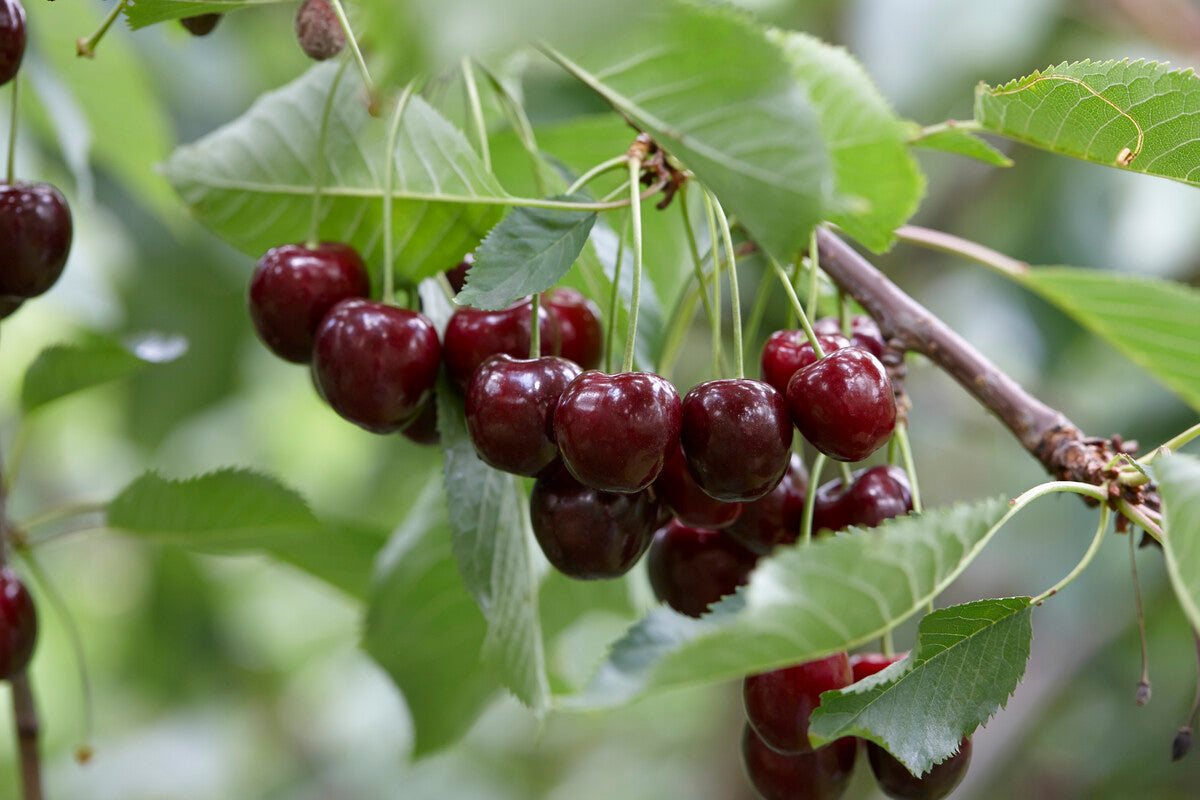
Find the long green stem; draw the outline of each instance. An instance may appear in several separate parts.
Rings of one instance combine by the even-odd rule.
[[[839,470],[841,474],[843,485],[847,490],[853,482],[853,474],[848,463],[843,461],[838,461]]]
[[[770,297],[770,291],[773,281],[767,280],[765,276],[760,276],[760,280],[750,314],[745,325],[744,334],[745,341],[750,342],[752,347],[757,341]]]
[[[688,184],[682,186],[679,206],[683,219],[687,241],[693,264],[693,270],[705,314],[711,330],[715,331],[715,337],[713,342],[714,376],[721,374],[721,363],[723,356],[721,352],[719,337],[719,322],[716,318],[714,309],[707,288],[707,279],[704,273],[703,260],[699,252],[699,248],[694,228],[691,222],[687,202],[687,194]]]
[[[611,374],[613,370],[613,362],[615,346],[615,334],[617,326],[617,315],[619,307],[621,275],[623,266],[624,248],[624,243],[631,221],[628,215],[617,239],[615,260],[608,314],[608,327],[605,348],[605,372]]]
[[[594,166],[581,175],[566,190],[566,195],[573,195],[589,182],[600,175],[615,168],[625,165],[629,160],[628,154],[624,154],[609,159]]]
[[[880,646],[881,652],[885,657],[890,658],[894,656],[895,652],[893,633],[893,629],[888,629],[882,636],[880,640]]]
[[[18,523],[18,527],[23,530],[29,532],[36,528],[58,520],[94,513],[102,513],[106,511],[108,504],[104,502],[78,502],[63,504],[49,508],[30,516]]]
[[[1137,462],[1143,465],[1151,464],[1160,454],[1173,452],[1194,439],[1200,436],[1200,423],[1189,428],[1156,448]]]
[[[113,7],[95,32],[89,37],[77,39],[76,44],[77,55],[82,57],[93,58],[95,53],[95,48],[123,11],[129,0],[117,0]]]
[[[371,77],[360,48],[342,4],[340,0],[329,0],[331,5],[339,21],[368,95],[370,108],[373,115],[376,113],[378,98],[376,87]]]
[[[815,355],[819,358],[823,358],[825,354],[810,323],[809,318],[794,289],[786,273],[778,262],[772,255],[768,257],[777,277],[782,284],[800,324],[813,348]]]
[[[12,186],[15,180],[15,158],[18,118],[18,96],[19,75],[12,79],[12,94],[9,137],[7,145],[6,172],[6,184]]]
[[[1145,705],[1149,699],[1151,691],[1148,669],[1148,651],[1146,630],[1141,591],[1136,560],[1136,553],[1135,538],[1131,531],[1126,534],[1128,540],[1132,586],[1134,595],[1142,664],[1142,672],[1138,685],[1136,696],[1136,701],[1139,706]]]
[[[328,167],[325,149],[328,132],[328,125],[332,112],[333,102],[349,62],[344,61],[334,77],[324,105],[316,146],[316,159],[312,192],[312,205],[309,229],[306,244],[309,250],[315,249],[320,241],[321,206],[322,190]]]
[[[485,170],[491,173],[491,156],[485,119],[470,57],[464,56],[461,60],[461,67],[470,115],[473,121],[479,143],[480,152]]]
[[[792,287],[794,292],[800,276],[804,262],[804,258],[802,254],[797,254],[792,265],[792,272],[789,278],[789,282]],[[789,304],[786,325],[787,328],[792,328],[795,323],[795,313],[793,308]],[[771,282],[764,278],[764,283]]]
[[[1117,510],[1126,517],[1149,533],[1161,543],[1164,535],[1162,529],[1159,524],[1145,514],[1141,508],[1133,505],[1123,498],[1119,498],[1116,502]]]
[[[923,508],[915,463],[908,434],[907,423],[898,423],[894,433],[894,437],[898,445],[904,464],[905,470],[908,476],[912,494],[913,510],[917,513],[921,513]]]
[[[807,314],[809,318],[815,318],[818,310],[819,288],[819,277],[820,273],[817,234],[817,230],[815,226],[810,236],[809,253],[810,278]]]
[[[538,358],[541,354],[540,311],[540,294],[534,293],[531,297],[531,324],[530,341],[529,358],[534,359]]]
[[[727,217],[718,199],[705,188],[706,193],[715,207],[717,219],[720,225],[724,244],[730,290],[730,299],[732,315],[735,377],[742,379],[745,375],[739,285],[736,272],[736,260],[732,237]]]
[[[849,296],[839,287],[837,292],[838,302],[838,309],[839,327],[843,336],[849,340],[852,336],[852,324],[849,301]]]
[[[1096,532],[1090,545],[1083,557],[1072,570],[1053,586],[1035,597],[1031,601],[1031,605],[1039,605],[1051,596],[1056,594],[1068,585],[1082,573],[1094,558],[1100,547],[1109,521],[1110,511],[1107,506],[1102,506],[1100,520]]]
[[[904,225],[894,231],[899,240],[937,251],[960,256],[985,266],[1008,277],[1023,278],[1030,270],[1030,266],[1026,263],[998,252],[976,242],[943,232],[917,226]]]
[[[707,192],[702,190],[701,196],[704,203],[706,222],[710,239],[709,256],[712,262],[712,304],[715,311],[710,319],[710,327],[712,335],[713,365],[714,378],[722,374],[721,366],[724,358],[722,344],[722,327],[721,270],[721,265],[719,253],[719,240],[716,223],[714,207]]]
[[[22,415],[19,419],[8,463],[4,467],[3,477],[0,481],[0,493],[8,494],[16,484],[23,461],[31,430],[30,419],[28,415]]]
[[[628,166],[634,261],[632,286],[629,311],[629,321],[622,365],[622,372],[629,372],[633,370],[643,267],[643,251],[641,208],[639,184],[642,162],[638,155],[628,158]]]
[[[812,467],[802,515],[799,538],[802,545],[807,545],[813,540],[813,520],[817,490],[819,486],[821,474],[828,458],[823,453],[819,453],[814,460]]]
[[[383,302],[391,304],[394,299],[394,262],[392,215],[395,164],[395,150],[404,112],[415,90],[416,80],[409,82],[398,101],[390,125],[385,156],[384,176],[383,231],[384,236],[383,253],[384,258],[382,279],[383,285]]]

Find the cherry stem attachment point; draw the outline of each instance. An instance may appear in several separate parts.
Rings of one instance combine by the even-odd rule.
[[[819,453],[813,461],[808,489],[806,493],[800,528],[800,545],[806,545],[811,542],[814,534],[813,525],[814,507],[821,474],[828,458],[825,454]]]
[[[796,294],[791,282],[782,267],[774,257],[768,254],[768,258],[791,303],[793,309],[804,332],[818,359],[823,358],[825,354],[810,323],[808,315]]]
[[[600,175],[618,167],[626,165],[630,159],[626,153],[621,155],[604,161],[594,166],[582,174],[566,189],[565,195],[572,195],[579,191],[585,185]]]
[[[705,193],[715,208],[717,220],[720,226],[724,246],[730,291],[730,298],[732,317],[735,377],[742,380],[745,376],[744,359],[744,352],[739,285],[736,272],[736,258],[728,219],[719,201],[713,193],[705,188]]]
[[[329,0],[341,26],[368,95],[369,112],[374,116],[378,115],[378,94],[347,16],[340,0]]]
[[[89,58],[94,58],[96,48],[100,41],[123,11],[129,0],[117,0],[108,14],[94,33],[87,37],[82,37],[76,40],[77,56]]]
[[[312,209],[306,247],[311,250],[319,246],[320,238],[321,206],[322,190],[327,170],[327,161],[325,150],[327,139],[329,119],[332,113],[333,102],[349,62],[343,62],[330,85],[324,106],[316,146],[316,167],[312,193]]]
[[[1101,505],[1101,511],[1100,520],[1091,543],[1084,555],[1071,571],[1050,588],[1033,598],[1030,603],[1031,607],[1039,605],[1049,597],[1055,595],[1072,582],[1089,566],[1099,549],[1105,534],[1111,512],[1107,505]]]
[[[634,257],[632,286],[629,309],[629,320],[621,371],[627,373],[633,370],[643,267],[643,252],[641,208],[641,199],[639,191],[639,184],[642,162],[640,155],[634,154],[629,156],[627,162],[629,177],[630,207]]]
[[[383,270],[382,274],[383,292],[383,302],[391,304],[394,299],[394,251],[392,217],[392,209],[394,198],[395,151],[404,112],[416,89],[416,80],[407,84],[397,103],[390,125],[385,155],[384,176],[384,191],[382,215],[383,227]]]
[[[898,422],[894,434],[894,438],[898,447],[910,485],[914,512],[919,513],[923,512],[923,507],[917,474],[906,422]]]

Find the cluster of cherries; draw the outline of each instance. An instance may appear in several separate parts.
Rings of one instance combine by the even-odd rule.
[[[329,0],[305,0],[299,7],[295,20],[295,33],[300,46],[309,57],[318,61],[329,59],[341,52],[346,44],[345,33]],[[181,25],[194,36],[205,36],[212,33],[223,15],[219,13],[206,13],[180,19]]]

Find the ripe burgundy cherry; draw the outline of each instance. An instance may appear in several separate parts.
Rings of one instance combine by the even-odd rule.
[[[751,503],[744,504],[741,515],[727,529],[728,533],[752,551],[766,555],[778,545],[789,544],[797,540],[802,519],[805,497],[809,484],[808,473],[799,455],[792,453],[787,471],[778,485],[767,495]]]
[[[681,402],[673,385],[661,376],[642,372],[608,374],[593,370],[581,373],[561,395],[554,417],[555,435],[563,461],[575,478],[589,487],[608,492],[638,492],[650,486],[661,472],[666,461],[679,444]]]
[[[857,682],[872,675],[876,674],[892,664],[905,658],[908,653],[902,653],[891,656],[887,656],[881,653],[866,653],[849,656],[853,681]]]
[[[726,502],[749,502],[766,495],[780,482],[790,460],[793,432],[784,396],[764,382],[744,379],[707,381],[693,388],[683,399],[680,442],[693,477],[701,488],[716,499]]]
[[[416,444],[427,446],[437,445],[440,441],[440,437],[437,426],[437,406],[436,399],[432,394],[422,405],[415,417],[400,431],[403,436]]]
[[[0,266],[0,295],[22,298],[29,298],[42,294],[54,285],[65,267],[72,239],[72,219],[66,200],[57,189],[47,183],[18,183],[0,186]]]
[[[321,394],[335,411],[348,420],[372,432],[389,433],[401,429],[415,417],[432,390],[439,366],[440,350],[436,331],[430,321],[419,313],[361,299],[347,299],[334,306],[318,327],[315,338],[312,367]]]
[[[853,480],[849,488],[845,488],[840,478],[818,487],[814,504],[813,531],[824,529],[835,531],[842,530],[852,525],[865,528],[875,527],[886,519],[906,515],[913,510],[911,489],[906,472],[893,464],[855,471],[852,476]]]
[[[207,13],[183,18],[179,20],[181,24],[192,36],[201,37],[210,34],[215,28],[221,19],[222,15],[218,13]]]
[[[742,754],[747,774],[755,788],[765,800],[837,800],[843,796],[851,778],[858,751],[858,741],[852,737],[844,737],[814,751],[800,754],[782,754],[773,750],[757,736],[748,723],[743,729]]]
[[[819,706],[821,692],[844,688],[852,683],[852,673],[847,653],[839,652],[827,657],[788,667],[746,677],[743,684],[743,699],[748,722],[764,743],[779,752],[792,754],[810,752],[812,748],[808,738],[809,719],[814,709]]]
[[[467,279],[467,275],[470,268],[474,262],[474,256],[469,253],[464,256],[463,260],[453,268],[445,272],[446,278],[455,294],[462,291]]]
[[[484,462],[497,469],[524,476],[536,476],[558,457],[558,449],[554,438],[553,415],[560,395],[582,370],[574,363],[564,358],[551,356],[534,359],[516,359],[502,354],[491,357],[476,370],[466,393],[465,410],[467,427],[477,453]]]
[[[797,372],[788,384],[787,401],[792,418],[801,434],[817,449],[831,458],[846,462],[862,461],[891,437],[896,421],[896,407],[894,391],[883,365],[867,351],[851,346],[827,353],[825,357]]]
[[[722,531],[691,527],[672,519],[655,533],[648,555],[648,575],[656,596],[681,614],[694,617],[700,617],[712,603],[733,592],[747,581],[758,557]]]
[[[346,44],[345,33],[329,0],[304,0],[299,9],[295,21],[295,31],[298,42],[305,53],[314,60],[320,61],[329,59],[341,52]]]
[[[634,566],[648,547],[660,517],[660,507],[650,491],[627,494],[607,493],[583,486],[560,464],[552,465],[535,483],[530,498],[530,515],[534,534],[548,561],[563,574],[578,579],[607,579],[621,576]]]
[[[251,320],[261,340],[279,357],[295,363],[306,363],[311,359],[315,332],[327,312],[342,299],[367,297],[371,289],[363,261],[355,249],[343,243],[323,242],[312,248],[298,243],[272,248],[260,259],[249,284],[248,304]]]
[[[0,567],[0,680],[9,679],[26,667],[31,657],[37,638],[37,618],[32,599],[21,580],[9,566]]]
[[[20,0],[0,0],[0,85],[6,84],[17,75],[22,61],[26,43],[26,23],[25,12]]]
[[[913,775],[904,764],[874,742],[867,742],[867,754],[872,771],[881,790],[893,800],[940,800],[950,795],[962,780],[969,765],[972,747],[970,737],[964,737],[960,742],[958,753],[933,767],[926,773],[919,777]]]
[[[762,379],[782,394],[786,396],[787,386],[792,376],[799,370],[815,362],[818,358],[803,330],[778,330],[770,336],[764,346],[761,361]],[[850,341],[836,332],[826,335],[818,335],[817,339],[826,354],[850,345]]]
[[[445,331],[443,344],[445,365],[450,378],[465,391],[475,370],[491,355],[505,354],[518,358],[529,357],[532,323],[532,300],[525,300],[500,311],[485,311],[469,307],[459,307],[452,316]],[[560,355],[560,337],[556,319],[543,307],[539,307],[540,355]]]
[[[603,333],[600,321],[600,312],[594,303],[580,292],[570,288],[561,287],[552,289],[543,296],[545,306],[558,322],[561,342],[561,355],[575,362],[584,370],[599,368],[603,351]]]
[[[851,320],[851,344],[866,350],[877,358],[882,358],[885,347],[885,343],[881,332],[876,322],[870,316],[862,315],[855,315]],[[817,320],[813,325],[814,331],[819,335],[840,335],[842,331],[839,320],[835,317],[827,317]]]
[[[675,517],[686,525],[714,529],[726,527],[739,518],[744,506],[740,503],[727,503],[714,499],[702,490],[691,475],[681,448],[677,447],[665,464],[654,484],[655,491],[659,499]]]

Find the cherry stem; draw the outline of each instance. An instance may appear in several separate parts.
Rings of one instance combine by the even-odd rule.
[[[479,66],[487,78],[495,94],[500,100],[506,116],[524,150],[530,159],[533,176],[538,192],[543,195],[547,195],[549,191],[541,166],[541,160],[535,134],[523,107],[511,95],[503,83],[484,66]]]
[[[117,0],[111,10],[94,33],[90,37],[76,39],[77,56],[89,58],[94,58],[96,48],[100,41],[123,11],[129,0]]]
[[[821,475],[828,457],[822,453],[818,453],[813,462],[801,520],[800,533],[800,545],[808,545],[812,540],[814,531],[812,529],[813,525],[814,509],[816,497]]]
[[[851,316],[849,306],[849,299],[845,292],[839,287],[837,294],[838,300],[839,326],[842,334],[845,338],[850,339],[852,335],[852,329]]]
[[[1141,591],[1136,560],[1136,550],[1133,533],[1131,531],[1126,534],[1129,546],[1130,565],[1133,591],[1134,595],[1142,662],[1142,673],[1137,687],[1136,698],[1137,705],[1142,706],[1150,699],[1151,690],[1148,669],[1148,650],[1146,630]]]
[[[688,183],[681,187],[681,201],[679,205],[683,218],[689,250],[692,258],[694,275],[696,279],[698,292],[710,329],[713,333],[712,349],[714,378],[723,372],[723,355],[720,345],[720,323],[709,296],[706,278],[694,228],[689,215],[687,200]]]
[[[1136,506],[1123,498],[1118,498],[1116,502],[1116,508],[1122,514],[1156,538],[1161,543],[1164,537],[1161,527],[1156,521],[1149,516],[1149,510],[1141,506]]]
[[[1030,272],[1029,264],[1001,253],[976,242],[943,232],[918,226],[904,225],[894,231],[899,240],[948,254],[958,255],[980,264],[1008,277],[1022,278]]]
[[[643,268],[641,202],[639,190],[639,182],[642,163],[641,157],[635,154],[628,158],[628,167],[634,262],[633,267],[633,277],[629,309],[629,319],[621,372],[627,373],[633,370]]]
[[[38,527],[63,519],[96,513],[102,513],[107,510],[108,504],[104,502],[77,502],[73,503],[67,503],[48,508],[21,521],[18,525],[20,529],[31,532]]]
[[[530,359],[537,359],[541,354],[541,338],[539,318],[541,305],[540,302],[540,294],[534,293],[531,297],[531,326],[529,356]]]
[[[492,171],[490,150],[485,119],[470,57],[464,56],[461,60],[461,68],[469,111],[475,127],[484,168],[488,172]]]
[[[842,478],[843,485],[847,490],[853,482],[853,475],[849,464],[840,460],[838,463]]]
[[[809,318],[816,317],[818,312],[820,264],[816,232],[818,228],[814,227],[810,235],[809,254],[810,280],[807,301],[807,313]]]
[[[13,185],[15,178],[15,158],[18,120],[18,92],[19,76],[15,76],[12,81],[12,92],[9,139],[7,148],[6,167],[6,185]]]
[[[630,159],[626,153],[622,155],[609,159],[594,166],[578,177],[567,189],[565,195],[572,195],[579,191],[582,187],[597,177],[615,168],[626,165]]]
[[[1102,505],[1099,523],[1091,543],[1084,555],[1071,571],[1054,585],[1031,600],[1030,606],[1038,606],[1048,598],[1055,595],[1072,582],[1088,567],[1097,553],[1103,540],[1108,524],[1111,511],[1107,505]]]
[[[312,209],[306,247],[311,250],[319,246],[320,238],[321,208],[322,188],[325,180],[328,163],[325,152],[328,130],[328,123],[332,113],[333,102],[348,62],[343,62],[332,82],[324,106],[316,146],[316,169],[313,184],[312,197],[313,195]]]
[[[1194,439],[1200,436],[1200,422],[1179,434],[1156,448],[1137,462],[1143,466],[1151,464],[1160,454],[1173,452]]]
[[[762,279],[759,283],[749,318],[745,328],[744,336],[746,341],[753,343],[757,341],[763,319],[765,315],[767,304],[770,298],[770,290],[773,285],[773,281]]]
[[[373,117],[377,114],[378,97],[376,88],[372,80],[358,43],[343,7],[341,0],[329,0],[331,5],[339,21],[368,95],[369,110]]]
[[[919,513],[923,512],[923,507],[917,474],[906,422],[898,422],[893,437],[898,446],[910,484],[914,512]]]
[[[605,372],[612,374],[615,346],[615,336],[619,306],[620,287],[624,253],[624,242],[631,224],[631,218],[627,215],[620,235],[617,240],[617,246],[608,314],[608,327],[605,348]]]
[[[383,248],[383,302],[390,304],[394,301],[394,252],[392,216],[394,197],[395,152],[403,115],[415,91],[417,81],[413,80],[407,84],[397,103],[390,125],[385,155],[384,176],[384,193],[382,214],[384,239]]]
[[[803,268],[804,260],[803,255],[798,253],[792,265],[792,273],[790,277],[789,283],[793,288],[795,292],[795,287],[798,283]],[[787,315],[787,327],[792,328],[795,323],[795,313],[789,304]],[[764,280],[764,283],[769,283],[769,281]]]
[[[715,209],[707,192],[702,190],[701,196],[704,204],[709,237],[709,256],[712,262],[712,300],[714,312],[709,321],[712,335],[713,369],[714,377],[720,377],[723,372],[724,360],[723,349],[721,345],[722,335],[722,326],[721,271],[719,251],[719,241],[715,216]]]
[[[881,636],[880,643],[880,648],[883,655],[888,658],[893,658],[895,651],[893,633],[893,629],[889,629]]]
[[[791,283],[782,267],[774,257],[768,254],[768,258],[791,303],[793,309],[804,332],[818,359],[823,358],[825,354],[810,323],[808,315],[799,300]]]
[[[730,298],[732,317],[735,377],[742,380],[745,376],[744,353],[739,284],[737,276],[736,261],[733,242],[728,219],[719,201],[713,193],[705,189],[706,195],[715,207],[717,219],[720,225],[724,245],[730,292]]]

